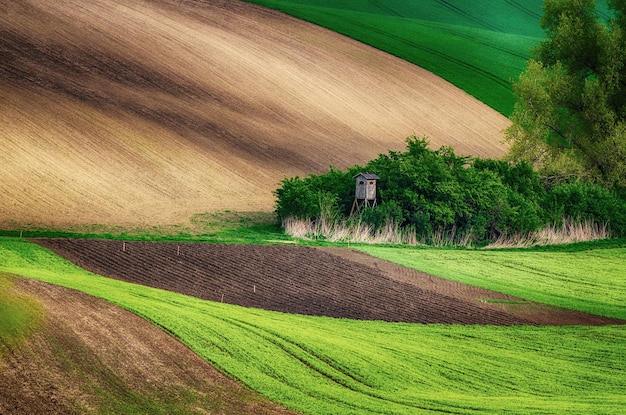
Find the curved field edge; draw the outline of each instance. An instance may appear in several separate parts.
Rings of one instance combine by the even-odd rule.
[[[30,279],[3,274],[14,284],[11,290],[0,290],[0,297],[7,296],[25,309],[35,300],[42,312],[43,322],[34,330],[25,330],[20,334],[28,336],[17,344],[11,344],[0,334],[0,414],[115,414],[119,415],[150,414],[171,414],[184,415],[199,414],[278,415],[296,415],[223,375],[172,336],[146,320],[113,304],[78,291]],[[6,321],[0,318],[0,326],[6,325]],[[2,356],[3,348],[8,352]]]
[[[540,28],[541,0],[535,0],[530,4],[522,5],[512,1],[448,2],[432,0],[416,2],[393,2],[355,1],[350,4],[312,0],[289,2],[278,0],[245,0],[251,3],[262,5],[327,28],[392,54],[435,73],[503,114],[510,114],[513,108],[514,100],[511,83],[523,71],[531,49],[545,37]]]
[[[626,320],[626,247],[557,252],[524,250],[510,251],[486,250],[410,249],[403,249],[375,246],[361,246],[355,249],[412,268],[448,279],[512,295],[541,303],[602,316]]]
[[[187,226],[191,216],[225,210],[273,212],[273,192],[285,176],[305,175],[364,163],[381,153],[404,148],[405,138],[413,134],[428,136],[433,147],[448,145],[460,153],[483,157],[500,157],[508,150],[500,132],[511,124],[507,118],[430,72],[361,43],[275,11],[234,0],[212,1],[143,1],[97,0],[76,6],[74,1],[21,0],[3,2],[0,71],[0,141],[5,149],[0,155],[0,226],[8,229],[116,227]]]
[[[626,328],[622,326],[585,327],[563,327],[422,325],[360,321],[290,315],[211,302],[168,292],[108,279],[86,272],[40,247],[22,240],[2,238],[0,242],[0,272],[8,272],[76,289],[106,300],[141,315],[174,335],[217,368],[278,403],[307,414],[412,414],[439,411],[458,413],[619,413],[625,405],[626,369],[623,347],[626,342]]]

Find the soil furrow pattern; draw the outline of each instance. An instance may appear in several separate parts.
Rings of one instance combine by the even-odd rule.
[[[198,215],[228,211],[271,213],[275,200],[273,193],[284,178],[326,172],[329,165],[340,169],[363,164],[381,154],[404,149],[409,135],[429,137],[431,147],[450,146],[459,154],[495,158],[505,155],[508,145],[502,142],[502,131],[511,124],[507,118],[438,76],[406,61],[339,34],[273,10],[235,0],[195,1],[94,0],[80,3],[55,0],[0,0],[0,145],[7,151],[0,152],[0,221],[2,229],[48,228],[77,230],[93,226],[134,228],[179,226],[195,228],[187,222]],[[443,51],[425,50],[426,56]],[[494,77],[487,71],[476,76]]]
[[[352,319],[420,323],[512,325],[527,324],[616,324],[615,320],[559,309],[439,278],[387,262],[352,250],[335,248],[325,249],[296,246],[236,245],[164,242],[129,242],[83,239],[37,239],[37,243],[92,272],[112,278],[176,292],[208,300],[289,313]]]

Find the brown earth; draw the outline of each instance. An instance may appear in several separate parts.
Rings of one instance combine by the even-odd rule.
[[[110,413],[147,413],[273,415],[295,414],[246,389],[220,373],[178,341],[145,320],[116,306],[76,291],[28,279],[21,279],[17,285],[20,295],[27,294],[35,298],[42,306],[45,316],[44,324],[18,348],[6,351],[0,337],[0,415],[16,415]]]
[[[587,325],[622,324],[626,322],[559,309],[435,277],[348,249],[287,246],[222,245],[212,244],[129,242],[96,240],[40,239],[35,241],[81,266],[106,276],[214,300],[293,313],[407,322],[512,325],[520,324]],[[55,414],[118,413],[121,407],[147,413],[156,408],[163,413],[266,415],[294,413],[268,401],[221,374],[179,342],[151,323],[123,309],[80,292],[29,279],[17,279],[16,296],[28,295],[36,300],[33,307],[41,307],[45,317],[39,328],[18,346],[0,341],[0,414]]]
[[[548,306],[439,278],[347,249],[292,246],[234,245],[187,243],[124,242],[107,240],[71,239],[40,239],[35,241],[81,267],[98,274],[117,279],[172,291],[205,299],[290,313],[357,319],[422,323],[513,325],[521,324],[542,325],[584,325],[621,324],[625,322]]]
[[[384,152],[404,149],[407,135],[429,136],[433,147],[450,144],[460,154],[500,157],[505,151],[501,133],[509,120],[443,80],[411,64],[324,29],[263,8],[233,0],[198,1],[192,0],[0,0],[0,193],[0,227],[101,225],[144,226],[184,223],[194,214],[228,209],[243,211],[272,211],[273,191],[284,177],[324,172],[331,165],[340,168],[364,163]]]

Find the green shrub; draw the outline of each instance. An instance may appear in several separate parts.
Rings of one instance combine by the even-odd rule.
[[[316,206],[315,201],[316,200],[315,193],[304,179],[297,177],[283,179],[281,186],[274,192],[277,200],[275,209],[279,217],[287,217],[291,216],[299,218],[307,218],[318,217],[320,214],[319,206]]]
[[[564,217],[591,220],[598,223],[608,223],[612,232],[617,235],[626,235],[626,198],[618,189],[610,190],[600,184],[577,181],[570,183],[558,184],[552,187],[547,193],[543,203],[547,218],[551,221],[556,221]]]
[[[525,233],[535,231],[545,223],[544,215],[539,202],[545,198],[546,193],[539,176],[529,163],[523,161],[517,164],[512,164],[503,160],[483,159],[475,159],[471,165],[476,169],[482,171],[491,171],[501,180],[506,189],[506,194],[508,210],[501,215],[498,228],[505,234],[518,232]]]
[[[341,214],[349,215],[354,196],[354,181],[350,172],[343,172],[337,169],[331,168],[329,172],[322,175],[311,175],[303,179],[297,176],[292,178],[284,178],[280,186],[274,193],[276,197],[275,211],[280,218],[294,217],[300,219],[306,219],[317,218],[321,216],[321,206],[330,194],[334,201],[336,208]]]
[[[443,237],[452,242],[471,241],[475,244],[484,244],[503,236],[533,232],[546,225],[560,222],[566,217],[610,225],[612,231],[618,234],[626,234],[625,191],[611,191],[599,185],[584,183],[561,184],[546,190],[538,173],[526,162],[515,164],[505,161],[457,156],[449,146],[430,150],[426,138],[408,137],[406,151],[383,153],[363,167],[356,166],[344,171],[332,168],[328,173],[301,179],[297,177],[283,180],[282,187],[275,191],[277,198],[276,211],[280,218],[316,219],[320,217],[338,219],[349,216],[354,199],[354,175],[360,172],[373,172],[379,176],[377,206],[362,210],[357,220],[372,226],[376,230],[391,224],[407,229],[414,229],[419,240],[428,241]]]

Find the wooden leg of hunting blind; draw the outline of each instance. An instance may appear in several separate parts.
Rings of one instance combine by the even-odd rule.
[[[127,242],[123,241],[122,251],[125,252],[126,250],[126,243]]]
[[[224,298],[224,294],[222,292],[221,297],[221,302],[223,303]]]
[[[181,255],[180,254],[180,247],[178,244],[177,249],[177,256]]]

